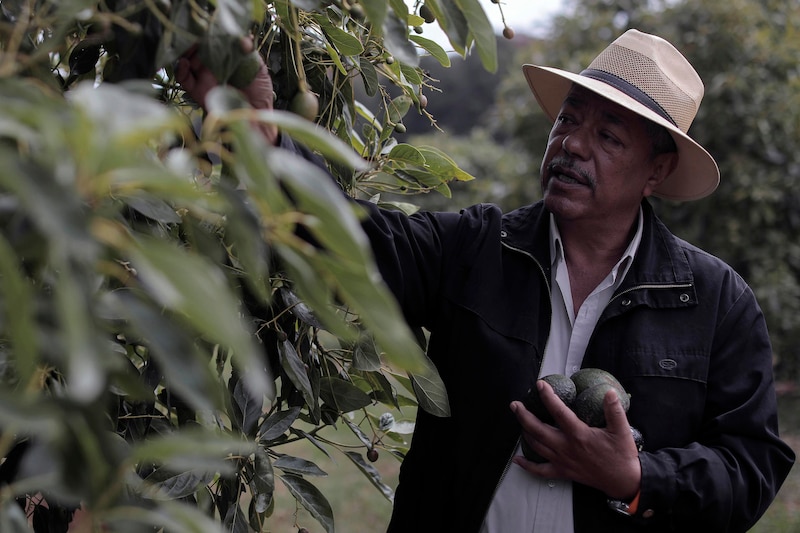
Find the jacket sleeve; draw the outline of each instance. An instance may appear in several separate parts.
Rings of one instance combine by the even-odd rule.
[[[684,447],[664,448],[640,455],[643,478],[638,517],[646,522],[650,519],[666,519],[671,525],[670,530],[744,532],[754,525],[769,506],[792,466],[795,453],[779,438],[776,400],[772,370],[772,352],[764,318],[753,293],[736,274],[730,273],[719,303],[720,312],[712,345],[706,384],[706,398],[696,441]]]

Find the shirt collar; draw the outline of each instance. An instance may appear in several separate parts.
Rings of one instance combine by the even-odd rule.
[[[640,244],[643,232],[643,212],[640,205],[637,221],[637,228],[635,233],[618,263],[613,268],[611,272],[615,285],[619,284],[627,273]],[[549,243],[552,271],[556,272],[558,266],[564,262],[564,254],[562,240],[555,219],[554,215],[550,212],[550,220]]]

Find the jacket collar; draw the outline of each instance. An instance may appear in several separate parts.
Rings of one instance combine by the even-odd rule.
[[[642,240],[631,268],[622,287],[650,284],[662,285],[681,284],[693,284],[693,275],[684,250],[685,242],[674,236],[658,218],[646,198],[642,203],[644,222]],[[549,281],[551,261],[549,251],[549,211],[544,208],[543,201],[516,209],[504,215],[501,228],[501,238],[504,245],[509,248],[526,254],[535,259],[545,272]]]

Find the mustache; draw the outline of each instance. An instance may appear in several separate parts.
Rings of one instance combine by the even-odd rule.
[[[574,159],[566,156],[557,156],[546,166],[549,173],[553,173],[556,167],[566,170],[569,170],[581,177],[581,179],[587,183],[593,191],[596,187],[596,179],[594,175],[578,166]]]

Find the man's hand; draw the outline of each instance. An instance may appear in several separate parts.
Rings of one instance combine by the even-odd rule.
[[[566,478],[599,489],[613,499],[628,500],[634,497],[639,489],[641,481],[641,468],[638,458],[638,453],[625,412],[616,393],[609,390],[604,399],[604,408],[607,424],[606,428],[596,428],[585,425],[557,396],[546,382],[539,380],[536,385],[544,404],[553,416],[558,428],[542,422],[527,410],[521,402],[512,402],[511,407],[523,429],[523,436],[532,449],[549,462],[537,463],[526,460],[523,456],[516,456],[513,461],[532,474],[544,478]]]
[[[206,99],[210,90],[219,85],[218,81],[211,72],[202,62],[196,44],[186,52],[177,62],[175,70],[176,79],[190,97],[206,110]],[[273,84],[266,65],[260,55],[256,53],[259,63],[258,71],[250,85],[238,89],[253,108],[267,110],[273,109]],[[259,123],[260,128],[269,143],[275,145],[278,139],[278,129],[273,125],[265,123]],[[242,47],[245,54],[252,52],[254,46],[252,39],[242,39]]]

